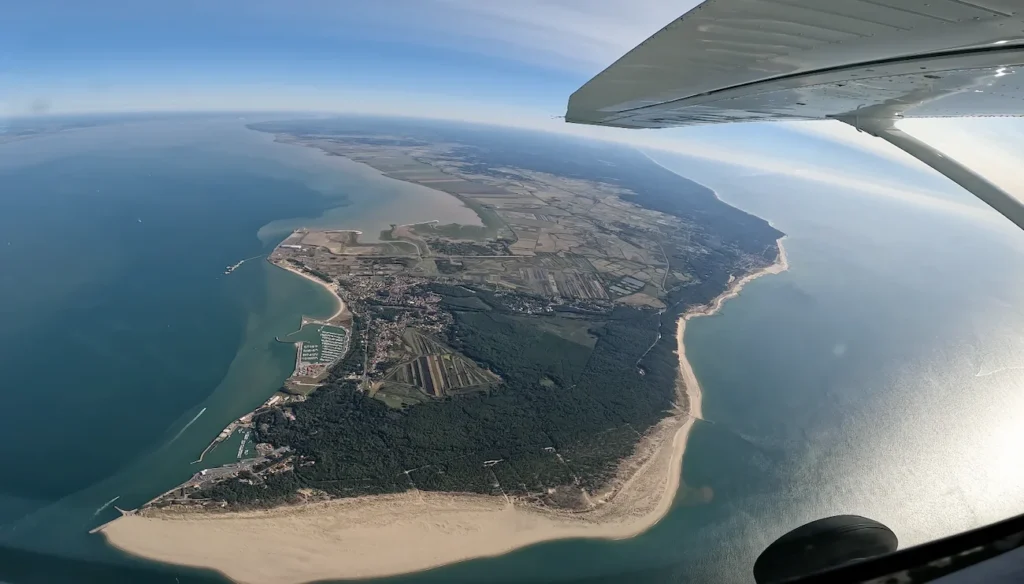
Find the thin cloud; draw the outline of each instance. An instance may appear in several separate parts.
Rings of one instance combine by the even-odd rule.
[[[964,193],[964,204],[938,197],[934,193],[920,190],[905,184],[891,183],[846,173],[830,167],[813,166],[789,159],[782,159],[735,149],[699,144],[674,143],[648,146],[669,152],[736,166],[765,173],[788,176],[804,180],[846,188],[866,195],[894,200],[932,210],[987,222],[1003,220],[1000,216],[986,207],[975,203]]]
[[[375,2],[341,3],[324,0],[308,0],[290,4],[279,2],[259,3],[240,12],[242,17],[304,30],[315,36],[346,36],[445,48],[471,54],[517,62],[552,70],[569,71],[584,75],[592,75],[698,4],[699,0],[668,2],[660,0],[521,0],[514,2],[467,0],[379,0]],[[230,11],[222,5],[221,14]]]
[[[9,68],[0,81],[8,89],[0,109],[19,115],[32,110],[34,99],[43,95],[56,113],[174,110],[303,110],[394,114],[492,123],[572,134],[676,152],[765,172],[785,174],[964,214],[990,214],[986,209],[933,196],[934,172],[890,145],[840,124],[787,124],[769,140],[761,139],[757,127],[701,129],[690,133],[640,132],[568,125],[552,117],[561,114],[573,88],[700,2],[654,0],[522,0],[513,4],[480,0],[387,0],[347,3],[325,0],[246,2],[237,0],[209,3],[187,0],[154,8],[119,0],[98,0],[85,9],[58,10],[58,0],[22,4],[0,29],[26,43],[61,29],[71,33],[115,22],[126,24],[110,30],[110,48],[144,61],[147,50],[174,45],[203,48],[177,62],[156,60],[140,68],[152,76],[141,80],[137,71],[109,67],[106,59],[90,70],[88,57],[66,69],[24,63],[22,75]],[[330,59],[346,46],[372,46],[365,57],[367,68],[382,71],[405,62],[420,47],[440,47],[476,57],[474,70],[494,71],[488,80],[464,71],[462,62],[422,63],[422,78],[410,80],[382,75],[387,84],[346,80],[344,70],[311,72],[287,79],[244,77],[250,69],[232,66],[223,36],[247,31],[240,39],[268,40],[268,56],[279,50],[285,59],[295,47],[306,47],[308,57]],[[982,128],[927,126],[907,129],[989,174],[1024,146],[1024,126],[1009,135],[1003,123]],[[871,171],[871,162],[856,172],[847,167],[851,151],[900,163],[912,172]],[[801,135],[854,149],[823,155],[812,147],[794,147],[781,155],[772,138],[799,144]],[[1012,170],[992,180],[1023,191]],[[160,34],[120,35],[136,26],[148,26]],[[50,27],[18,36],[13,33],[44,21]],[[508,82],[497,91],[473,91],[499,82]],[[110,81],[100,89],[89,81],[98,76]],[[231,83],[215,77],[228,69],[233,75]],[[220,69],[209,65],[221,56],[228,59]],[[151,45],[151,35],[163,39],[168,45]],[[401,50],[374,51],[389,43]],[[422,79],[439,80],[427,89]],[[537,71],[554,72],[546,77],[532,74]],[[906,176],[932,178],[915,182]],[[55,73],[47,79],[36,71]],[[25,50],[24,59],[38,55]]]
[[[514,3],[480,2],[473,0],[436,0],[431,3],[438,9],[433,16],[441,22],[455,22],[459,24],[457,34],[469,38],[479,38],[498,42],[510,51],[506,56],[513,59],[531,58],[541,55],[555,59],[555,64],[595,72],[606,66],[697,4],[696,0],[685,2],[666,2],[655,0],[641,0],[630,2],[603,0],[578,1],[554,0],[523,0]],[[469,45],[480,51],[483,46]]]
[[[785,123],[786,128],[794,132],[814,137],[822,138],[848,146],[867,153],[897,162],[917,171],[927,170],[927,165],[885,141],[857,130],[853,127],[838,121],[806,122]]]
[[[960,162],[1016,197],[1024,199],[1024,176],[1020,171],[1020,154],[1024,149],[1024,120],[1017,118],[961,118],[928,120],[916,119],[902,121],[899,126],[910,134],[940,150],[949,157]]]

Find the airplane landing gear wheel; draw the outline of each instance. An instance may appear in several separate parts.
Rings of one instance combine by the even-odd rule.
[[[874,520],[854,515],[840,515],[814,521],[799,527],[778,538],[759,555],[753,567],[754,580],[759,584],[768,584],[808,575],[828,569],[890,553],[896,550],[898,545],[897,537],[888,527]]]

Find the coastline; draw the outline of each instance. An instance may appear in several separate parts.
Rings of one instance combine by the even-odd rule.
[[[335,312],[329,317],[322,320],[326,321],[332,321],[342,315],[346,311],[347,306],[338,293],[337,287],[298,269],[284,264],[284,262],[278,263],[268,259],[268,262],[277,267],[288,271],[311,281],[326,289],[335,300],[337,307]]]
[[[681,382],[686,389],[686,394],[689,401],[689,417],[703,420],[702,401],[702,390],[691,364],[685,355],[685,331],[687,321],[696,317],[711,316],[719,312],[726,301],[737,296],[748,283],[765,275],[778,274],[786,271],[790,268],[784,242],[785,236],[776,241],[779,252],[776,262],[762,269],[752,273],[732,282],[724,293],[715,298],[709,305],[699,306],[690,309],[678,319],[676,336],[678,350]]]
[[[100,531],[111,545],[121,550],[153,560],[217,570],[235,581],[256,584],[276,582],[299,583],[328,579],[381,577],[425,570],[465,560],[501,555],[528,545],[566,538],[623,539],[639,535],[660,521],[669,512],[681,484],[682,463],[694,420],[702,418],[702,389],[685,352],[685,327],[688,319],[716,314],[727,300],[738,295],[745,285],[761,276],[784,272],[789,266],[782,237],[777,242],[779,254],[775,263],[734,281],[708,305],[692,308],[678,318],[676,335],[679,364],[678,388],[680,400],[685,398],[689,411],[665,418],[642,438],[633,456],[624,460],[609,492],[595,494],[596,508],[580,513],[544,511],[516,505],[500,497],[433,492],[409,491],[399,494],[344,499],[298,506],[222,514],[168,510],[124,516],[106,525]],[[338,297],[332,286],[289,266],[279,266],[321,284]],[[339,308],[332,319],[344,312],[345,304],[338,296]],[[398,547],[402,555],[387,552]]]

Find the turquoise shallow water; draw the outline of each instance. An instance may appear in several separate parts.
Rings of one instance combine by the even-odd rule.
[[[687,330],[688,354],[704,387],[707,423],[697,424],[684,463],[683,480],[714,491],[710,505],[675,506],[666,519],[642,536],[622,542],[562,541],[401,578],[394,582],[556,581],[743,582],[756,553],[777,535],[805,521],[834,513],[859,513],[883,520],[909,545],[1024,511],[1024,475],[1017,455],[1024,450],[1024,322],[1024,246],[1019,235],[996,223],[967,220],[886,199],[866,199],[832,186],[740,173],[683,158],[660,161],[718,190],[724,199],[771,220],[786,233],[792,270],[753,282],[715,317],[694,320]],[[106,126],[0,146],[0,261],[5,277],[0,280],[0,388],[6,414],[0,437],[7,446],[7,472],[0,473],[0,543],[67,557],[127,561],[85,531],[117,515],[112,506],[134,507],[191,475],[196,454],[227,423],[266,399],[286,377],[293,363],[293,348],[273,339],[296,330],[301,315],[328,315],[332,304],[321,287],[256,260],[225,276],[223,267],[266,252],[294,225],[382,220],[396,207],[415,219],[435,219],[436,208],[415,209],[415,193],[352,170],[309,149],[275,144],[269,135],[246,131],[241,121],[209,118]],[[68,565],[69,581],[110,581],[110,574]],[[59,561],[6,554],[0,560],[30,570]],[[238,435],[205,462],[225,462],[237,455]]]
[[[323,289],[261,261],[249,261],[227,276],[223,268],[244,258],[265,254],[274,246],[255,236],[262,225],[283,216],[314,214],[345,202],[341,195],[309,187],[301,173],[283,163],[271,171],[253,169],[253,158],[275,156],[266,150],[285,148],[244,129],[240,123],[209,120],[200,122],[149,123],[97,128],[3,146],[0,180],[5,186],[2,216],[4,280],[0,300],[5,307],[0,343],[5,355],[0,368],[4,399],[13,415],[0,432],[4,443],[26,445],[8,453],[12,471],[0,477],[0,537],[24,546],[65,551],[91,544],[79,535],[94,524],[117,516],[112,504],[131,509],[198,470],[192,463],[200,449],[228,422],[266,399],[287,375],[294,358],[290,348],[273,342],[273,336],[294,330],[302,313],[330,315],[332,301]]]
[[[19,548],[84,558],[119,558],[87,530],[118,515],[114,507],[133,508],[182,481],[202,467],[233,461],[242,436],[237,436],[198,465],[192,462],[221,428],[267,399],[291,372],[295,347],[273,340],[297,330],[301,316],[327,317],[336,307],[325,289],[256,258],[226,276],[224,269],[242,259],[267,254],[289,229],[273,228],[273,222],[324,223],[348,206],[370,210],[397,205],[412,219],[428,219],[443,208],[421,205],[415,188],[405,189],[370,173],[353,174],[316,150],[274,143],[271,135],[246,130],[241,119],[181,119],[102,126],[0,146],[0,229],[1,233],[0,332],[0,393],[11,416],[0,430],[0,440],[12,447],[7,457],[8,472],[0,473],[0,542]]]

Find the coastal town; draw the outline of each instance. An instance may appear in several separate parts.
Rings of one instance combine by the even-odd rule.
[[[624,538],[645,528],[665,514],[677,489],[682,453],[694,421],[702,417],[700,388],[685,357],[682,334],[688,318],[711,314],[752,278],[785,268],[779,232],[762,220],[725,205],[709,191],[669,173],[628,171],[639,162],[628,152],[620,168],[612,159],[581,159],[580,164],[598,164],[590,173],[555,171],[545,157],[505,159],[500,148],[476,149],[450,143],[388,136],[275,130],[275,140],[366,164],[387,177],[442,191],[480,217],[479,226],[431,221],[395,225],[371,236],[352,229],[300,227],[284,237],[265,260],[325,288],[338,303],[329,318],[303,317],[296,331],[276,339],[295,346],[294,372],[264,404],[231,423],[213,440],[212,449],[240,441],[233,463],[197,471],[193,477],[102,530],[115,542],[123,525],[161,531],[183,528],[176,540],[186,548],[209,521],[243,521],[252,513],[295,518],[319,508],[340,522],[323,541],[359,541],[374,545],[410,535],[391,533],[372,511],[387,501],[406,516],[431,521],[474,507],[481,510],[459,533],[507,527],[506,512],[531,525],[528,541],[541,541],[555,533]],[[259,532],[260,547],[279,540],[283,523]],[[387,575],[393,569],[375,565],[358,574]],[[691,494],[695,501],[711,497],[703,491]],[[693,189],[689,196],[676,196],[676,189]]]
[[[494,326],[520,328],[540,337],[570,341],[569,350],[592,350],[613,314],[670,327],[687,290],[696,291],[717,273],[715,264],[699,267],[708,250],[688,218],[647,208],[632,200],[637,195],[623,186],[507,166],[488,171],[444,145],[381,141],[372,145],[340,138],[304,140],[281,134],[277,140],[311,146],[364,163],[403,180],[441,189],[480,215],[479,227],[432,221],[395,226],[369,239],[360,231],[299,228],[282,240],[265,260],[326,288],[338,301],[336,313],[325,319],[303,317],[297,330],[276,340],[296,345],[293,375],[259,408],[234,421],[215,438],[200,456],[240,433],[257,441],[248,449],[239,446],[239,461],[226,467],[199,472],[187,483],[148,504],[152,507],[191,505],[231,508],[230,499],[216,495],[228,485],[271,485],[281,473],[317,463],[314,456],[274,442],[271,420],[296,421],[296,407],[325,385],[350,383],[354,390],[399,412],[441,400],[503,392],[522,382],[503,356],[486,357],[478,343],[514,343],[487,331]],[[556,484],[540,483],[537,488],[509,489],[495,476],[496,491],[534,505],[588,509],[594,489],[613,484],[615,458],[609,458],[604,469],[590,476],[574,468],[575,486],[559,501],[547,494]],[[660,333],[639,342],[624,371],[646,378],[656,363]],[[776,248],[773,241],[762,253],[739,255],[725,284],[770,265]],[[555,369],[537,379],[542,388],[570,384]],[[300,500],[331,499],[330,491],[303,489]],[[669,380],[666,395],[685,411],[689,397],[677,394]],[[652,378],[674,379],[675,372],[658,370]],[[619,350],[609,358],[619,361],[626,356]],[[406,475],[411,485],[421,485],[414,475]]]

